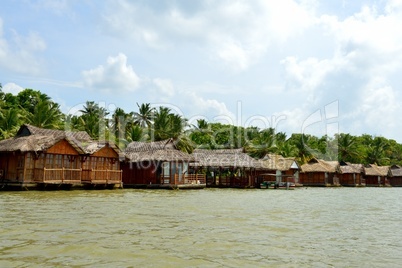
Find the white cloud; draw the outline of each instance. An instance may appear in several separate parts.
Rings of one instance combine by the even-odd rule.
[[[24,90],[24,88],[14,83],[8,83],[4,85],[2,89],[4,93],[10,93],[14,95],[16,95],[20,92]]]
[[[214,122],[221,122],[226,124],[230,124],[237,125],[237,120],[235,114],[230,111],[226,106],[226,104],[215,99],[206,99],[198,95],[194,92],[185,92],[183,94],[182,105],[190,111],[189,116],[189,121],[195,121],[191,118],[207,118],[207,121]]]
[[[115,92],[124,91],[135,91],[139,87],[140,83],[140,79],[134,71],[132,66],[127,64],[127,58],[125,54],[120,53],[115,57],[108,57],[107,61],[105,65],[101,65],[95,68],[90,70],[86,70],[82,72],[84,86],[94,89],[98,89]]]
[[[170,80],[166,79],[157,78],[153,79],[153,83],[156,85],[159,90],[158,91],[164,95],[166,95],[170,97],[174,95],[175,91],[173,84]]]
[[[186,9],[178,5],[167,8],[162,10],[121,0],[110,5],[109,10],[104,14],[105,28],[110,34],[129,37],[142,41],[152,47],[166,48],[189,42],[201,47],[208,53],[213,60],[221,63],[233,70],[242,71],[247,69],[264,55],[272,43],[281,43],[298,34],[314,22],[307,8],[293,0],[285,0],[276,3],[262,0],[253,2],[245,1],[234,1],[204,2],[198,10],[189,14]]]
[[[34,32],[30,32],[27,36],[23,36],[19,34],[16,30],[11,31],[13,39],[9,40],[4,36],[3,27],[3,22],[0,17],[0,66],[4,68],[18,73],[25,74],[37,74],[43,72],[44,66],[43,60],[39,58],[36,54],[46,49],[46,44],[44,40],[38,34]]]

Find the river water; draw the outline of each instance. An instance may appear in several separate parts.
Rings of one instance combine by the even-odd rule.
[[[302,188],[291,191],[269,190],[208,189],[200,190],[140,190],[58,191],[0,192],[0,267],[224,267],[402,267],[402,188]]]

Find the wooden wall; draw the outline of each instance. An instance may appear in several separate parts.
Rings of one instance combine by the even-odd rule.
[[[121,168],[123,172],[123,176],[122,180],[124,185],[141,185],[156,184],[160,184],[160,180],[157,176],[156,171],[156,164],[151,162],[137,163],[121,162]]]
[[[308,173],[300,173],[299,177],[300,179],[300,183],[304,185],[305,186],[324,186],[326,185],[325,181],[329,182],[330,180],[330,175],[326,180],[324,172],[310,172]],[[333,178],[333,173],[332,176]]]

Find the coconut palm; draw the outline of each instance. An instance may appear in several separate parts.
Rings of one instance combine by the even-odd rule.
[[[388,164],[389,160],[385,153],[388,149],[389,145],[386,139],[381,137],[375,137],[372,143],[367,149],[366,162],[368,164],[373,164],[383,165]]]
[[[358,153],[357,148],[356,138],[350,134],[340,133],[340,134],[335,136],[336,139],[338,143],[337,142],[338,148],[338,157],[339,161],[350,162],[357,162],[353,160],[355,160],[359,157]]]
[[[134,122],[144,128],[146,127],[150,128],[153,122],[155,109],[151,107],[150,103],[141,104],[141,107],[137,102],[137,104],[139,111],[134,113]]]
[[[10,109],[5,110],[0,113],[0,139],[6,139],[14,136],[18,130],[20,125],[20,114],[18,109],[14,108],[10,108]]]
[[[97,139],[101,137],[104,139],[108,138],[108,121],[106,117],[109,113],[104,107],[101,107],[93,101],[87,101],[82,110],[79,111],[83,114],[79,117],[80,121],[81,128],[87,132],[92,138]]]
[[[40,100],[34,107],[33,113],[27,111],[26,119],[28,123],[41,128],[58,129],[62,127],[62,120],[64,116],[60,109],[59,104],[53,102],[48,100]]]
[[[255,138],[248,143],[246,147],[246,151],[250,154],[250,156],[258,158],[263,158],[266,154],[275,152],[277,148],[276,149],[275,138],[275,129],[271,128],[267,128],[269,129],[262,130],[259,134],[259,136]]]
[[[292,134],[291,138],[290,136],[289,142],[296,147],[296,157],[302,164],[307,162],[313,157],[313,153],[314,151],[310,146],[310,136],[305,134]]]

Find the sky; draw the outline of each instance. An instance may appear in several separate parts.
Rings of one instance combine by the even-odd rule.
[[[98,1],[84,0],[3,0],[0,9],[0,81],[4,91],[15,94],[26,88],[38,89],[60,104],[64,113],[77,114],[86,101],[94,101],[111,112],[118,107],[128,112],[139,110],[136,104],[149,103],[154,107],[165,106],[187,118],[190,124],[196,124],[197,119],[244,126],[271,127],[288,134],[305,133],[320,136],[338,133],[367,134],[389,138],[402,143],[402,78],[402,0],[335,0],[327,1],[305,0],[216,0],[173,0],[169,1],[123,0]]]

